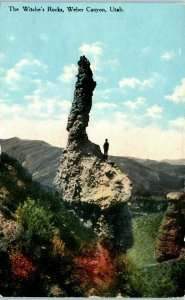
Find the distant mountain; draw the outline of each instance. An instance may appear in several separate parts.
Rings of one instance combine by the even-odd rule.
[[[185,165],[185,159],[182,159],[172,160],[167,159],[162,161],[164,162],[175,165]]]
[[[182,165],[176,164],[171,164],[164,161],[162,162],[158,162],[154,160],[145,160],[136,158],[111,156],[110,159],[116,163],[121,170],[128,174],[133,183],[133,193],[146,194],[148,193],[158,195],[164,195],[170,191],[182,189],[185,178],[185,166],[182,159]],[[57,147],[52,146],[46,142],[33,140],[23,140],[16,138],[11,138],[4,140],[0,139],[0,144],[2,147],[2,151],[18,159],[22,164],[32,175],[33,179],[45,185],[52,186],[54,178],[56,174],[62,154],[62,149]]]
[[[146,167],[151,169],[155,171],[164,173],[168,175],[173,176],[180,178],[184,178],[185,180],[185,159],[177,160],[168,160],[158,161],[146,159],[144,160],[145,159],[132,158],[132,159]]]
[[[114,161],[119,167],[122,170],[128,174],[131,179],[133,183],[133,193],[145,194],[149,193],[157,195],[164,195],[170,191],[182,189],[183,187],[185,176],[185,165],[172,165],[165,163],[159,162],[152,160],[142,160],[134,158],[120,157],[110,157],[110,159]]]
[[[173,165],[185,165],[185,159],[181,158],[183,159],[173,159],[175,160],[166,159],[159,161],[152,160],[148,159],[143,159],[132,157],[127,157],[130,158],[144,165],[146,165],[156,163],[165,163]]]
[[[29,172],[34,180],[38,181],[42,184],[52,186],[54,177],[55,177],[62,153],[62,149],[60,148],[54,147],[47,143],[42,141],[32,140],[23,140],[16,138],[12,138],[4,140],[0,139],[0,144],[2,148],[2,152],[5,152],[11,156],[17,158],[22,164]]]

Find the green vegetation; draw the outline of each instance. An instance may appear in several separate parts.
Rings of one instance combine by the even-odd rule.
[[[132,221],[133,228],[132,226],[133,234],[134,244],[128,254],[129,256],[138,267],[142,267],[147,265],[150,264],[156,263],[155,256],[155,245],[159,227],[162,221],[164,216],[164,212],[159,212],[161,213],[155,213],[136,218],[135,217]]]
[[[92,229],[85,227],[84,223],[76,216],[74,212],[67,209],[64,202],[58,197],[57,193],[42,187],[37,183],[32,181],[31,177],[19,163],[16,159],[14,159],[3,153],[0,158],[0,166],[1,170],[0,177],[0,209],[3,215],[0,221],[0,256],[4,263],[0,265],[0,294],[6,296],[83,296],[84,290],[81,283],[82,279],[77,275],[78,269],[74,263],[75,257],[87,251],[91,251],[96,243],[96,236]]]
[[[17,211],[16,209],[15,215],[16,221],[22,225],[24,229],[24,234],[28,240],[31,239],[44,241],[45,239],[50,240],[52,236],[54,233],[54,228],[52,225],[52,216],[51,212],[47,211],[34,200],[31,200],[29,197],[24,203],[19,205]]]
[[[125,297],[155,297],[153,298],[162,297],[176,297],[183,296],[185,285],[184,281],[185,275],[185,260],[169,261],[162,264],[158,264],[155,259],[155,242],[158,234],[158,230],[164,216],[164,212],[151,214],[133,219],[133,227],[134,245],[127,255],[121,255],[117,259],[118,277],[117,290]]]
[[[137,268],[133,261],[127,257],[123,257],[123,262],[122,262],[124,269],[124,276],[123,276],[122,285],[120,281],[120,291],[124,296],[131,297],[149,297],[154,298],[179,296],[179,280],[175,280],[173,276],[172,271],[173,267],[170,265],[164,266],[166,265],[159,265],[142,268]],[[177,274],[177,270],[174,269],[174,273]]]
[[[176,297],[184,295],[185,261],[181,260],[171,263],[157,264],[155,260],[155,242],[158,234],[158,230],[164,216],[164,212],[151,213],[133,219],[133,231],[134,245],[126,255],[112,253],[99,243],[98,239],[92,228],[87,227],[77,215],[70,205],[66,205],[59,197],[57,193],[43,187],[32,181],[31,177],[19,163],[18,161],[3,153],[0,158],[0,280],[0,294],[4,296],[30,296],[77,297],[94,295],[108,297],[114,297],[120,294],[125,297]],[[87,221],[92,212],[89,208],[80,207],[80,211],[85,211],[83,218]]]

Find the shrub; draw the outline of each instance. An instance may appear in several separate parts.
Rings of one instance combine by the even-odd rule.
[[[31,239],[38,240],[46,241],[50,240],[53,234],[54,229],[52,221],[53,216],[51,212],[47,211],[34,200],[28,198],[24,203],[19,205],[18,209],[16,210],[15,215],[17,222],[21,223],[24,229],[24,235]]]
[[[55,234],[53,237],[52,241],[53,247],[53,255],[56,256],[58,255],[63,256],[65,255],[65,245],[63,241],[61,239],[59,235]]]
[[[11,254],[9,255],[11,266],[12,275],[26,279],[31,279],[36,271],[36,266],[35,268],[31,261],[28,260],[23,254],[18,251],[14,251],[16,252],[11,252]]]
[[[88,228],[84,226],[84,223],[72,212],[74,211],[68,211],[64,204],[63,204],[62,200],[60,200],[61,204],[57,211],[54,212],[53,217],[54,226],[58,228],[62,239],[65,243],[67,247],[73,251],[81,251],[90,245],[94,241],[95,241],[96,236],[92,228]]]
[[[137,269],[131,258],[126,255],[118,255],[116,259],[117,278],[116,290],[118,294],[119,293],[123,296],[136,296],[133,289],[132,284],[131,277],[132,275],[137,273],[138,270]]]
[[[141,297],[149,297],[153,298],[168,297],[173,297],[178,296],[178,289],[179,289],[176,283],[173,279],[171,275],[171,271],[169,267],[166,267],[159,264],[160,265],[152,266],[148,267],[137,271],[130,276],[130,284],[135,294],[134,296]]]
[[[124,256],[120,256],[117,260],[118,278],[117,291],[121,293],[125,297],[145,297],[149,298],[172,297],[182,296],[183,294],[184,283],[183,283],[185,271],[185,264],[181,263],[181,264],[178,263],[174,265],[173,263],[159,264],[152,265],[142,268],[138,268],[131,258],[125,255]]]

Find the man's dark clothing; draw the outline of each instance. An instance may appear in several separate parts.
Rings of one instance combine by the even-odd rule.
[[[108,158],[108,154],[109,144],[106,140],[103,146],[104,150],[104,158],[107,159]]]

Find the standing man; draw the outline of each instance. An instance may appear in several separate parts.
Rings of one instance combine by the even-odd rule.
[[[108,139],[105,139],[105,142],[103,146],[104,152],[104,157],[107,161],[108,157],[108,152],[109,146]]]

